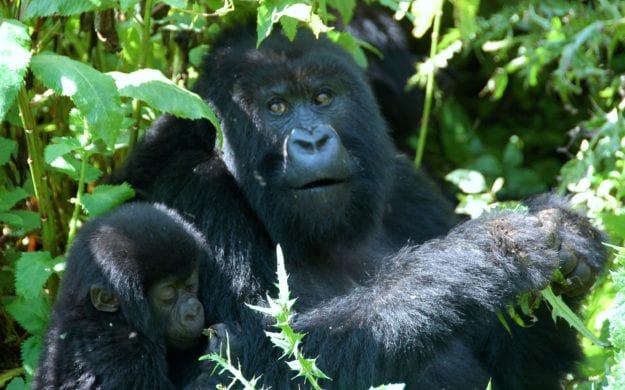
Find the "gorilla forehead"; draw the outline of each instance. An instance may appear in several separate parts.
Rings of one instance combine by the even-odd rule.
[[[209,73],[206,78],[208,89],[225,87],[233,93],[242,93],[248,96],[261,90],[281,85],[292,93],[303,93],[323,82],[331,81],[340,84],[341,88],[348,90],[358,87],[363,88],[366,84],[363,72],[343,48],[323,37],[317,39],[308,30],[300,30],[292,43],[279,32],[275,32],[264,41],[259,48],[255,48],[255,36],[243,33],[233,34],[226,34],[223,40],[217,43],[206,60]]]

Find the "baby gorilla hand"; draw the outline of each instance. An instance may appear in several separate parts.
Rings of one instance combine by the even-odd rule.
[[[558,250],[559,268],[563,276],[560,280],[556,279],[553,283],[556,293],[571,297],[583,295],[592,285],[598,272],[600,272],[607,256],[605,249],[601,242],[604,238],[600,232],[592,226],[586,218],[570,210],[562,199],[551,196],[541,196],[530,203],[530,208],[542,223],[555,226],[559,244]]]
[[[223,323],[218,323],[210,326],[210,327],[204,331],[208,334],[209,340],[206,351],[207,354],[216,353],[224,357],[229,356],[232,361],[236,362],[240,356],[240,337],[237,335],[241,332],[237,325],[234,326],[234,330],[229,326]]]

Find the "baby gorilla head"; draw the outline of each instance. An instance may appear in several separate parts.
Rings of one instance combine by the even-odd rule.
[[[196,230],[176,213],[163,206],[139,203],[123,205],[116,210],[85,225],[74,240],[67,261],[67,266],[47,334],[44,351],[33,388],[157,388],[170,381],[169,356],[176,351],[202,347],[201,334],[205,319],[203,307],[197,297],[199,286],[198,278],[203,242]]]
[[[93,260],[104,273],[104,277],[91,283],[89,293],[92,305],[98,311],[110,313],[121,311],[125,318],[156,338],[161,338],[168,348],[184,349],[193,347],[197,342],[204,324],[203,308],[197,297],[199,285],[198,276],[198,261],[200,236],[174,212],[160,205],[131,204],[121,208],[100,221],[88,244],[94,256]]]

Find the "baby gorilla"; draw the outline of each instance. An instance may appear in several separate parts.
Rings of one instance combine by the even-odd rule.
[[[203,306],[198,299],[200,258],[204,243],[196,230],[175,212],[161,205],[134,203],[123,206],[103,217],[90,222],[79,232],[70,250],[58,300],[54,308],[39,369],[36,373],[33,388],[160,389],[175,388],[186,374],[177,368],[195,366],[191,359],[206,348],[201,335],[205,322]]]

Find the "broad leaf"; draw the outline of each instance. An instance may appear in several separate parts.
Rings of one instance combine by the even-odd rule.
[[[157,3],[164,3],[169,5],[172,7],[182,9],[186,9],[187,5],[187,1],[185,0],[158,0]]]
[[[16,293],[22,296],[26,299],[33,299],[42,294],[42,289],[45,283],[53,272],[55,266],[59,263],[63,261],[63,257],[52,258],[48,252],[37,251],[39,252],[26,252],[22,254],[16,265],[15,285]]]
[[[66,57],[50,53],[41,53],[32,58],[32,70],[35,76],[47,87],[64,96],[68,96],[83,114],[95,136],[105,141],[107,145],[113,146],[116,134],[121,124],[122,119],[121,102],[118,91],[112,78],[108,75],[103,74],[91,67]]]
[[[50,166],[53,170],[64,173],[76,181],[80,181],[80,176],[82,165],[82,161],[70,155],[63,155],[50,162]],[[96,180],[102,176],[102,172],[98,169],[88,164],[87,163],[84,181],[88,183]]]
[[[15,229],[21,229],[25,232],[29,232],[41,227],[41,220],[38,213],[32,211],[24,210],[11,210],[4,212],[0,212],[0,221],[6,223],[10,226]]]
[[[333,0],[329,1],[329,5],[337,9],[341,15],[343,23],[347,24],[351,20],[356,4],[356,0]]]
[[[6,164],[9,160],[11,155],[17,148],[17,142],[11,139],[4,138],[0,137],[0,165]],[[1,116],[0,119],[1,121]]]
[[[113,72],[109,73],[113,78],[121,95],[141,100],[160,111],[170,113],[183,118],[193,119],[206,118],[218,129],[220,129],[219,122],[211,109],[201,97],[194,93],[180,87],[164,76],[160,71],[152,69],[142,69],[129,74],[118,72]]]
[[[43,337],[39,335],[35,335],[30,337],[23,342],[21,346],[21,354],[23,366],[28,375],[34,375],[35,368],[37,367],[39,361],[39,357],[43,349]]]
[[[100,215],[108,211],[133,198],[135,194],[134,190],[126,183],[119,185],[100,185],[95,188],[92,194],[84,194],[82,198],[82,204],[90,216],[93,217]]]
[[[68,153],[81,148],[82,146],[79,141],[75,138],[69,137],[56,137],[51,141],[56,142],[51,144],[47,145],[44,151],[44,159],[47,164],[51,164],[58,158],[63,156]]]
[[[0,120],[1,122],[12,105],[21,87],[31,58],[30,47],[30,38],[26,26],[15,20],[11,20],[0,18]],[[3,164],[2,157],[0,152],[0,164]]]
[[[0,211],[8,210],[14,206],[17,202],[25,198],[29,194],[23,189],[19,187],[11,191],[7,191],[3,190],[0,194]]]
[[[19,296],[5,304],[5,307],[9,314],[25,329],[32,334],[40,334],[44,332],[46,328],[49,316],[50,309],[47,298],[44,294],[40,294],[35,298],[29,299]]]
[[[55,14],[66,16],[78,14],[85,12],[99,10],[114,8],[116,5],[116,1],[112,0],[29,0],[24,18],[28,19],[36,17],[43,17]]]

